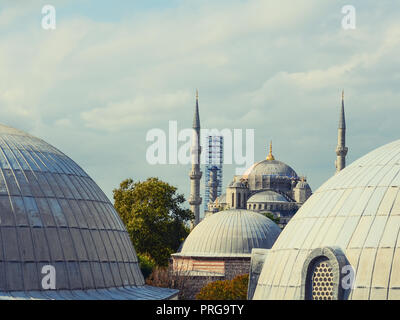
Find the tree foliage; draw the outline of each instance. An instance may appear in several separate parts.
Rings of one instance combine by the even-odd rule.
[[[146,279],[151,275],[156,266],[156,264],[153,258],[148,254],[144,254],[138,253],[137,256],[138,256],[139,266],[144,277]]]
[[[277,224],[281,223],[280,222],[280,218],[279,217],[275,217],[273,213],[269,212],[262,212],[260,213],[270,219]]]
[[[200,291],[196,296],[196,300],[247,300],[247,294],[249,275],[245,273],[244,275],[240,275],[231,280],[220,280],[212,282],[203,287]]]
[[[160,266],[167,266],[170,254],[177,251],[181,243],[188,234],[190,229],[185,224],[194,218],[193,214],[190,210],[180,207],[185,201],[183,194],[177,194],[177,188],[156,178],[149,178],[145,181],[141,182],[135,182],[131,179],[127,179],[121,182],[119,188],[113,190],[114,204],[116,210],[125,224],[133,244],[137,252],[141,254],[147,254]]]

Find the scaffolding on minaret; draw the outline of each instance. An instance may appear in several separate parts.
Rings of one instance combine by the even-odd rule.
[[[204,210],[207,212],[209,200],[213,201],[216,199],[212,199],[210,184],[209,185],[211,173],[214,170],[217,174],[217,197],[221,196],[222,192],[223,172],[223,136],[216,136],[207,136],[206,153],[206,160],[205,183],[205,193]]]

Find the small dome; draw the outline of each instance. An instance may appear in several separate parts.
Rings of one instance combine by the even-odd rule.
[[[194,228],[185,241],[179,255],[194,256],[250,256],[252,248],[271,248],[271,247],[280,233],[280,228],[270,219],[260,214],[246,210],[228,210],[221,211],[205,219]]]
[[[144,279],[139,267],[137,257],[125,227],[114,208],[104,193],[79,165],[57,149],[40,139],[16,129],[0,125],[0,245],[1,249],[0,276],[0,284],[1,298],[44,299],[153,299],[162,298],[173,293],[145,286]],[[42,286],[42,268],[49,265],[54,267],[56,276],[55,290],[45,290]]]
[[[360,158],[325,182],[304,204],[290,221],[268,254],[265,261],[255,294],[253,299],[298,299],[305,296],[304,270],[313,270],[311,263],[323,255],[340,258],[321,258],[330,261],[334,261],[334,265],[340,266],[336,261],[340,261],[353,269],[355,277],[354,288],[347,291],[342,299],[400,299],[400,277],[400,254],[398,238],[400,231],[400,140],[382,146]],[[334,274],[342,274],[338,266]]]
[[[284,196],[276,192],[269,190],[265,191],[262,191],[257,193],[253,195],[248,199],[247,203],[258,203],[277,202],[289,202]]]
[[[310,189],[310,187],[308,183],[304,180],[300,180],[296,185],[296,187],[294,188],[301,189]]]
[[[276,160],[264,160],[257,163],[252,169],[248,175],[249,181],[255,176],[262,176],[266,175],[273,176],[278,176],[292,178],[297,178],[297,174],[291,167],[280,161]]]
[[[237,182],[233,182],[228,186],[231,188],[246,188],[246,185],[239,181],[235,181]]]

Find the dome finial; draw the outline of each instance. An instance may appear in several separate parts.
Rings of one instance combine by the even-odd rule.
[[[272,141],[270,141],[269,152],[268,156],[267,156],[266,160],[275,160],[274,156],[272,154]]]
[[[196,99],[197,101],[199,97],[198,93],[198,89],[196,89]]]

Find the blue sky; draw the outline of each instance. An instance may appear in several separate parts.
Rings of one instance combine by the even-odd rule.
[[[265,159],[268,141],[273,140],[275,158],[292,166],[298,174],[305,175],[314,190],[333,174],[341,89],[345,90],[347,125],[348,163],[381,145],[400,138],[398,126],[400,93],[400,14],[398,2],[386,0],[322,1],[318,0],[280,1],[255,0],[243,1],[82,1],[33,1],[27,2],[4,0],[0,4],[0,112],[1,122],[31,133],[53,144],[82,166],[111,198],[113,190],[123,178],[145,179],[150,176],[157,176],[177,186],[179,191],[189,195],[188,165],[148,165],[145,156],[149,143],[145,141],[146,133],[153,128],[168,129],[168,120],[177,120],[179,128],[190,127],[193,115],[195,88],[200,90],[200,113],[202,126],[212,128],[255,128],[255,160]],[[57,29],[49,32],[41,28],[41,9],[44,4],[54,4],[57,14]],[[356,7],[357,21],[356,30],[343,30],[341,7],[348,4]],[[227,165],[225,169],[224,185],[230,182],[236,167]]]

